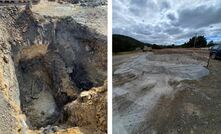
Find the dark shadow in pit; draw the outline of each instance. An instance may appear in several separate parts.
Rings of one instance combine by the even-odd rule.
[[[69,74],[71,79],[72,79],[72,80],[81,91],[84,90],[88,90],[95,86],[89,79],[88,76],[87,71],[86,73],[85,69],[81,63],[77,64],[74,64],[74,68],[72,72],[72,73]]]
[[[34,129],[39,129],[42,127],[46,127],[49,125],[58,125],[63,123],[66,122],[67,118],[68,118],[66,113],[64,110],[64,105],[76,99],[76,97],[68,96],[67,93],[63,92],[59,92],[58,89],[54,89],[53,86],[53,80],[44,65],[44,61],[42,57],[37,57],[37,58],[29,60],[20,60],[17,70],[17,75],[19,84],[20,94],[21,108],[23,112],[26,116],[27,117],[27,121],[26,122],[31,129],[36,130]]]

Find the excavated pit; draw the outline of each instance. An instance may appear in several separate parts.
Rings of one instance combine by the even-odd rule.
[[[15,70],[18,82],[20,93],[20,106],[22,111],[26,117],[26,123],[30,129],[35,130],[49,126],[47,125],[55,126],[64,125],[68,119],[66,111],[64,109],[65,105],[76,100],[81,92],[95,87],[102,86],[106,78],[106,55],[107,51],[106,46],[107,43],[106,36],[98,33],[94,30],[78,23],[71,17],[47,17],[23,11],[19,14],[15,20],[15,28],[20,32],[17,33],[17,39],[13,38],[8,42],[11,44],[11,55],[15,65]]]

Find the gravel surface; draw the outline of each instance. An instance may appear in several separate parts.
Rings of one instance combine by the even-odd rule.
[[[202,60],[197,60],[193,57],[183,54],[170,54],[156,55],[152,53],[144,53],[146,54],[141,54],[129,56],[114,56],[114,78],[113,101],[113,112],[114,117],[113,119],[114,133],[119,134],[126,133],[137,133],[140,131],[136,128],[148,120],[145,116],[151,116],[151,112],[158,102],[162,96],[170,96],[174,94],[178,91],[182,89],[182,81],[187,80],[198,80],[205,76],[209,75],[209,71],[203,66],[207,63]]]

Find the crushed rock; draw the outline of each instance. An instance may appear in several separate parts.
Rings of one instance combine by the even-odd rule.
[[[182,90],[180,82],[184,80],[197,80],[209,74],[209,71],[203,66],[207,63],[201,60],[197,60],[189,56],[184,55],[180,54],[175,54],[155,55],[152,53],[148,53],[146,54],[136,55],[131,57],[126,60],[121,60],[124,61],[120,64],[118,64],[114,72],[114,83],[115,81],[113,92],[113,109],[114,114],[113,121],[114,133],[119,134],[125,134],[132,133],[136,132],[136,127],[147,120],[144,116],[148,115],[157,103],[161,96],[172,96],[178,89]],[[123,80],[123,82],[120,81]]]

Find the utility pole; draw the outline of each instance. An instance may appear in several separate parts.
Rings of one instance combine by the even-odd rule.
[[[205,67],[209,68],[209,65],[211,57],[209,53],[209,57],[207,62],[207,66]]]
[[[194,46],[194,48],[196,48],[196,44],[197,36],[197,32],[195,35]]]

